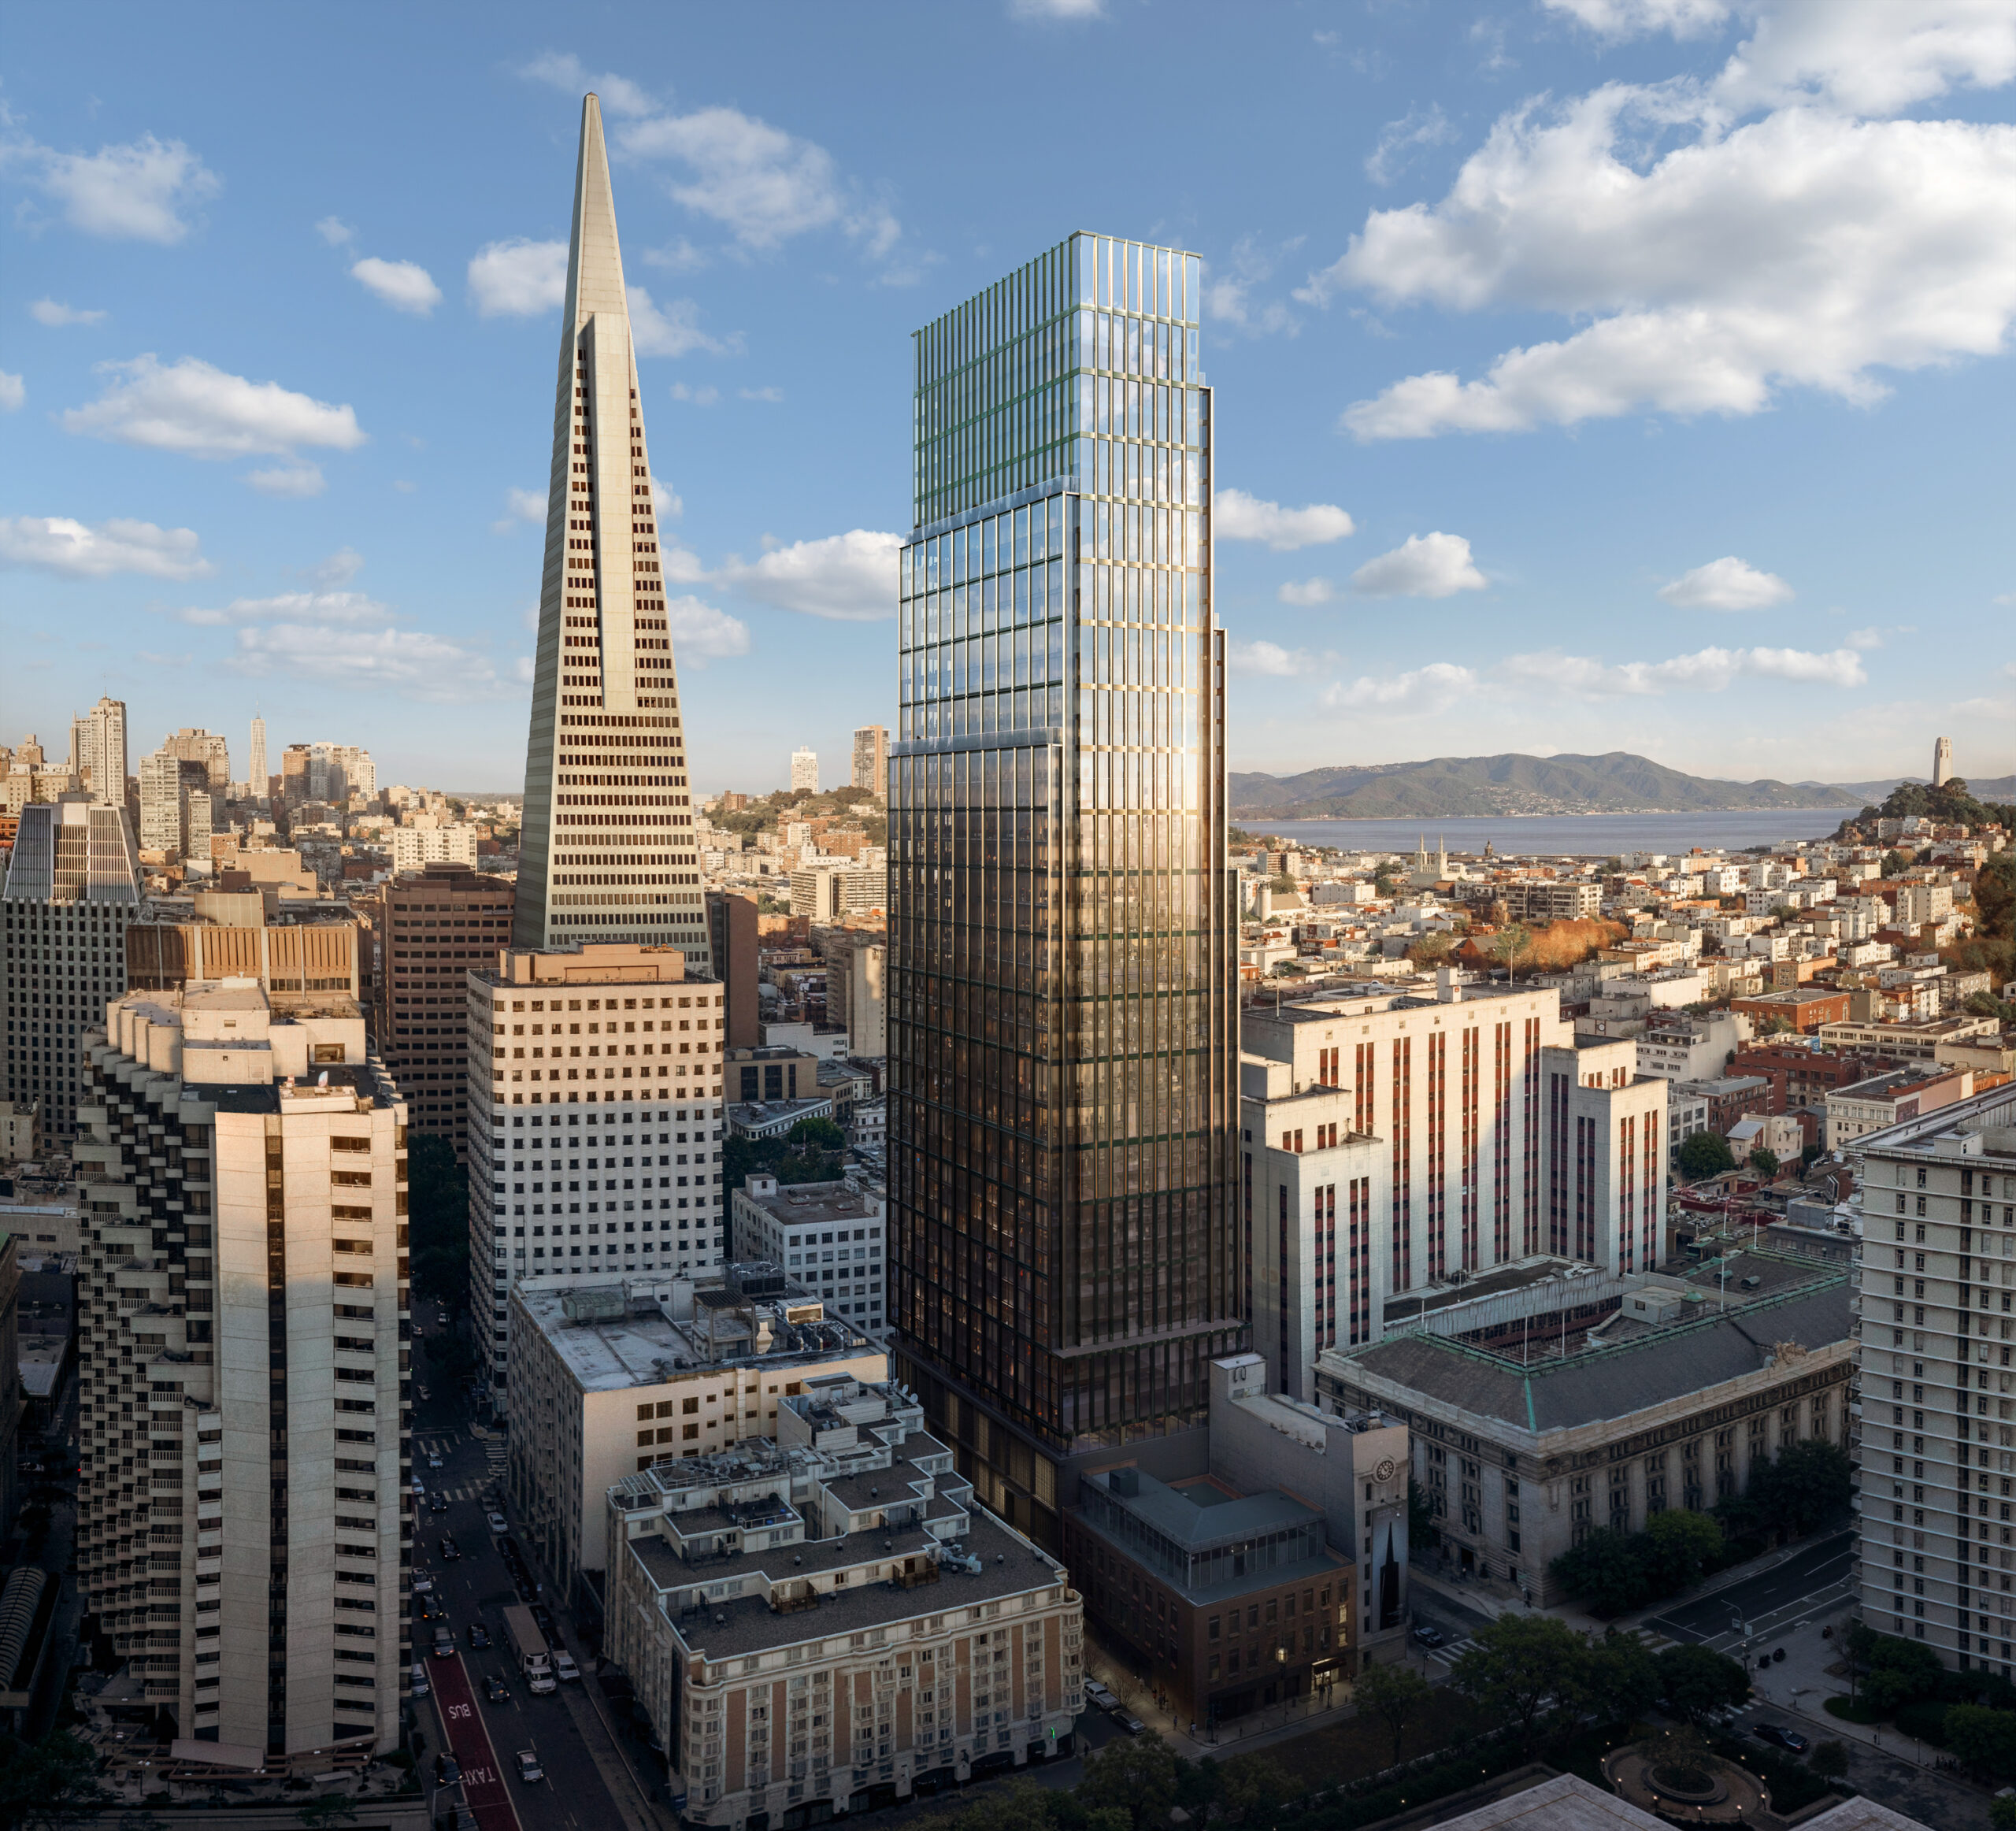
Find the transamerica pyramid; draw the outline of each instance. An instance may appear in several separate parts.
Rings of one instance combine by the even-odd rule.
[[[590,941],[662,943],[681,947],[692,969],[709,970],[709,936],[695,845],[689,782],[636,362],[598,101],[590,93],[584,103],[564,312],[513,935],[515,947],[535,949]]]

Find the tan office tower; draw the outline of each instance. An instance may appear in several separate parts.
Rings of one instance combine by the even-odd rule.
[[[408,1307],[406,1106],[367,1047],[361,1010],[346,994],[270,995],[250,978],[199,982],[107,1002],[87,1043],[90,1077],[76,1156],[91,1180],[91,1224],[80,1257],[79,1578],[91,1616],[176,1735],[270,1756],[391,1749],[399,1740],[411,1537],[406,1336]]]
[[[636,367],[598,102],[592,93],[584,99],[566,288],[513,937],[517,947],[537,949],[592,942],[675,944],[696,971],[709,966],[709,935],[696,851],[678,691],[670,640]]]
[[[867,792],[879,799],[886,797],[888,781],[888,732],[886,726],[874,725],[858,728],[854,735],[851,787],[856,790]]]
[[[268,770],[265,722],[262,716],[255,715],[250,723],[247,780],[253,799],[265,799],[269,793]]]

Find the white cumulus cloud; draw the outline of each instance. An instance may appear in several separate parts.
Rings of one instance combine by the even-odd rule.
[[[750,638],[747,627],[741,620],[689,595],[666,602],[669,632],[673,641],[674,659],[702,667],[707,660],[736,657],[750,652]]]
[[[695,386],[682,382],[674,382],[669,391],[672,398],[677,402],[702,406],[710,406],[717,402],[721,398],[719,390],[710,385]]]
[[[1373,710],[1399,713],[1440,713],[1473,694],[1479,685],[1478,676],[1468,667],[1447,662],[1436,662],[1384,679],[1364,676],[1350,683],[1335,682],[1320,695],[1322,704],[1329,710]]]
[[[662,524],[667,521],[676,521],[683,516],[683,500],[673,488],[654,476],[650,481],[658,521]]]
[[[1351,516],[1340,506],[1318,502],[1285,510],[1275,502],[1260,499],[1235,487],[1217,491],[1214,502],[1214,527],[1218,538],[1262,542],[1274,551],[1288,551],[1346,538],[1355,531]]]
[[[2016,14],[2001,0],[1931,0],[1919,7],[1841,3],[1770,11],[1713,80],[1606,83],[1579,98],[1532,100],[1500,118],[1438,202],[1370,213],[1342,256],[1303,289],[1306,302],[1325,304],[1344,291],[1368,291],[1388,305],[1555,313],[1570,327],[1561,338],[1506,350],[1474,379],[1439,369],[1406,376],[1346,410],[1341,428],[1365,440],[1480,431],[1516,432],[1643,411],[1743,415],[1763,410],[1784,388],[1809,387],[1862,404],[1883,395],[1887,375],[2002,351],[2016,306],[2016,128],[2007,123],[1888,118],[1958,83],[1992,88],[2016,74]],[[1592,2],[1570,9],[1599,29],[1693,28],[1711,9]]]
[[[1594,658],[1547,652],[1507,656],[1496,671],[1508,684],[1586,699],[1657,695],[1670,691],[1721,691],[1746,677],[1843,688],[1864,685],[1868,679],[1859,655],[1850,647],[1824,652],[1766,647],[1730,649],[1713,647],[1656,662],[1606,663]]]
[[[776,547],[749,565],[732,558],[714,576],[750,598],[781,608],[823,617],[846,621],[868,621],[894,616],[897,602],[897,557],[902,541],[897,534],[856,529],[841,535]]]
[[[846,183],[827,150],[733,108],[714,106],[683,115],[663,115],[639,120],[620,130],[619,144],[632,158],[676,161],[686,171],[667,186],[676,202],[724,225],[747,249],[765,251],[809,231],[833,226],[863,243],[869,254],[886,254],[900,235],[900,227],[887,208]]]
[[[1322,576],[1313,576],[1304,580],[1284,581],[1277,589],[1277,596],[1281,603],[1299,607],[1312,607],[1332,602],[1337,595],[1337,588],[1332,580]]]
[[[443,295],[425,268],[410,261],[384,260],[376,257],[367,257],[357,261],[350,269],[351,276],[393,309],[420,316],[428,316]]]
[[[739,347],[739,336],[719,339],[700,330],[699,305],[690,298],[675,299],[660,308],[643,286],[632,283],[626,290],[634,344],[638,354],[679,358],[698,350],[716,354],[728,354]]]
[[[260,598],[239,598],[220,607],[187,607],[175,613],[181,621],[197,626],[301,622],[350,628],[387,624],[393,617],[388,606],[364,594],[337,588],[311,591],[286,593]]]
[[[354,241],[356,231],[333,214],[318,221],[314,226],[317,233],[327,245],[334,247],[348,246]]]
[[[1232,639],[1227,646],[1227,666],[1234,673],[1259,676],[1292,677],[1305,672],[1310,660],[1304,650],[1291,650],[1271,641],[1259,639],[1249,643]]]
[[[1792,587],[1781,577],[1756,569],[1732,554],[1693,569],[1661,587],[1658,595],[1666,602],[1682,609],[1703,609],[1725,611],[1746,611],[1765,609],[1788,601],[1796,595]]]
[[[184,143],[146,135],[127,144],[104,146],[94,154],[66,154],[24,139],[0,146],[0,168],[16,171],[58,206],[71,225],[87,233],[109,239],[139,239],[167,245],[180,241],[190,230],[189,211],[220,188],[219,180]]]
[[[506,514],[491,524],[493,533],[506,533],[526,524],[543,524],[547,519],[548,501],[545,492],[513,487],[506,490]]]
[[[1438,105],[1431,104],[1426,109],[1411,109],[1405,117],[1387,124],[1380,131],[1373,151],[1364,161],[1365,172],[1373,182],[1383,186],[1392,183],[1406,167],[1417,149],[1448,143],[1457,137],[1457,131]]]
[[[49,328],[61,328],[74,325],[93,325],[103,322],[109,314],[102,309],[79,309],[46,297],[32,302],[27,309],[37,322]]]
[[[1104,17],[1105,0],[1010,0],[1008,12],[1012,18],[1028,22],[1080,22]]]
[[[309,461],[296,459],[284,464],[258,469],[246,474],[244,480],[261,493],[282,499],[306,499],[323,494],[327,481],[318,465]]]
[[[480,316],[536,316],[558,309],[564,302],[569,251],[565,242],[514,238],[486,244],[469,263],[466,280]]]
[[[114,518],[91,526],[69,517],[0,517],[0,564],[35,568],[74,577],[102,577],[122,572],[169,580],[187,580],[206,576],[213,569],[201,554],[198,536],[189,528],[165,529],[150,522]]]
[[[523,77],[548,83],[577,99],[588,91],[596,93],[606,113],[628,116],[646,115],[654,111],[655,105],[646,91],[630,80],[612,73],[589,76],[576,55],[548,51],[532,60],[519,72]]]
[[[0,411],[17,411],[25,403],[26,392],[24,377],[17,373],[0,370]]]
[[[1721,28],[1731,13],[1727,0],[1543,0],[1548,9],[1568,14],[1605,39],[1620,39],[1662,31],[1681,39],[1701,35]]]
[[[1274,252],[1263,249],[1257,238],[1250,235],[1239,238],[1224,265],[1213,263],[1206,270],[1205,308],[1215,324],[1254,335],[1280,332],[1292,337],[1299,332],[1299,321],[1283,300],[1258,297],[1261,288],[1273,276],[1278,260],[1300,246],[1303,237],[1291,239]]]
[[[1484,589],[1488,581],[1473,562],[1468,539],[1436,531],[1421,536],[1411,536],[1399,547],[1360,567],[1351,580],[1353,591],[1365,595],[1445,598],[1461,591]]]
[[[270,382],[255,383],[191,357],[167,365],[149,353],[126,361],[100,365],[113,379],[98,400],[63,413],[61,424],[72,432],[202,458],[224,459],[246,455],[287,454],[303,444],[350,450],[366,441],[351,406],[328,404]]]
[[[223,665],[234,673],[255,678],[289,676],[326,686],[397,694],[402,697],[436,703],[462,703],[521,696],[524,685],[516,676],[501,676],[494,662],[481,651],[438,634],[395,627],[368,628],[319,621],[307,623],[284,622],[239,628],[235,649]]]

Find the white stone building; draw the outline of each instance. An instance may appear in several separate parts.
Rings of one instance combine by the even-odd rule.
[[[254,980],[224,980],[128,995],[110,1004],[87,1042],[91,1085],[78,1156],[91,1210],[80,1269],[81,1444],[78,1570],[88,1610],[182,1736],[265,1755],[395,1748],[410,1649],[406,1607],[410,1578],[407,1192],[404,1104],[368,1051],[359,1006],[337,995],[269,999]]]
[[[731,1196],[731,1256],[738,1262],[765,1261],[784,1267],[791,1280],[828,1304],[828,1310],[859,1328],[880,1332],[885,1325],[884,1196],[880,1188],[847,1181],[780,1185],[773,1176],[751,1173]]]

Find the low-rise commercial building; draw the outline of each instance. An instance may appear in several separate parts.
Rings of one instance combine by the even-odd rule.
[[[831,1373],[809,1377],[780,1407],[774,1437],[728,1455],[657,1463],[613,1484],[606,1496],[609,1594],[606,1651],[628,1670],[663,1743],[685,1823],[724,1831],[811,1822],[872,1808],[989,1772],[1070,1754],[1083,1698],[1081,1600],[1068,1574],[1050,1555],[976,1506],[948,1447],[925,1433],[916,1398],[900,1388]]]
[[[1825,1099],[1826,1148],[1841,1151],[1858,1139],[1967,1099],[1976,1092],[1977,1077],[1971,1069],[1937,1069],[1922,1064],[1875,1076],[1829,1093]]]
[[[1851,995],[1846,991],[1833,991],[1809,987],[1770,991],[1732,999],[1731,1012],[1748,1017],[1756,1033],[1763,1035],[1774,1025],[1783,1025],[1802,1034],[1821,1033],[1825,1027],[1847,1019],[1851,1010]]]
[[[1410,1428],[1415,1479],[1430,1507],[1443,1548],[1461,1570],[1510,1583],[1543,1607],[1562,1599],[1550,1573],[1551,1561],[1599,1526],[1632,1532],[1666,1507],[1703,1508],[1744,1489],[1753,1463],[1807,1437],[1845,1444],[1851,1316],[1847,1275],[1839,1268],[1764,1251],[1744,1251],[1680,1272],[1544,1276],[1527,1286],[1431,1310],[1409,1329],[1366,1347],[1325,1351],[1317,1371],[1322,1399],[1347,1410],[1376,1411]]]
[[[884,1194],[880,1187],[847,1181],[780,1185],[774,1176],[751,1173],[732,1195],[729,1231],[732,1257],[739,1262],[766,1262],[784,1267],[788,1277],[856,1328],[879,1332],[884,1328],[885,1314]]]
[[[565,1595],[599,1588],[606,1550],[602,1498],[613,1483],[662,1459],[692,1459],[776,1434],[779,1403],[815,1374],[839,1373],[870,1381],[887,1377],[886,1355],[856,1327],[828,1317],[822,1303],[772,1266],[732,1266],[708,1279],[583,1275],[524,1278],[512,1288],[513,1398],[507,1487],[521,1533],[538,1547]]]

